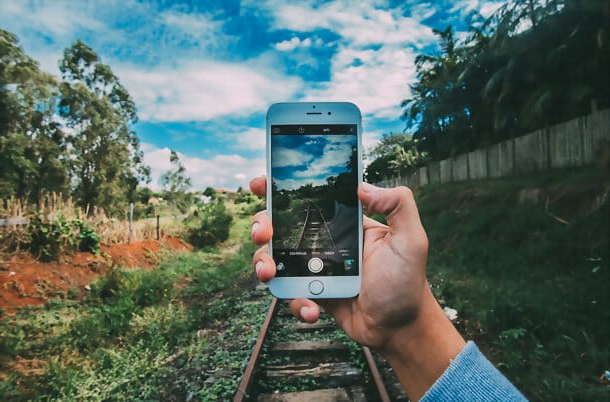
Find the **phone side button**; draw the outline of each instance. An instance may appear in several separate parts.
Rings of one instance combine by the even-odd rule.
[[[309,289],[310,293],[314,295],[318,295],[322,293],[324,289],[324,286],[322,282],[317,280],[316,280],[309,282]]]

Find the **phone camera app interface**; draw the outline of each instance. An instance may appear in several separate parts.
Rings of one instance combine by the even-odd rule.
[[[277,268],[277,276],[341,276],[358,275],[358,213],[357,190],[358,176],[357,125],[273,125],[271,129],[272,211],[274,232],[273,241],[273,255]]]

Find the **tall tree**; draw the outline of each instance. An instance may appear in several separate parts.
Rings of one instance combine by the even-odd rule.
[[[172,165],[172,169],[164,173],[160,178],[160,183],[166,191],[166,197],[169,201],[175,203],[182,212],[186,212],[188,206],[192,201],[192,197],[187,196],[187,190],[191,187],[192,183],[191,179],[186,174],[186,170],[180,161],[178,154],[172,150],[170,156],[170,161]]]
[[[0,29],[0,194],[4,197],[11,196],[26,197],[35,202],[43,191],[64,191],[68,188],[65,139],[60,125],[54,117],[58,93],[56,80],[51,75],[41,71],[37,62],[27,56],[19,45],[17,37],[12,33]]]
[[[417,81],[411,85],[411,98],[403,102],[403,117],[418,143],[418,150],[430,152],[432,158],[439,159],[494,143],[588,113],[593,100],[600,107],[610,107],[610,53],[609,42],[610,0],[508,0],[489,18],[474,15],[469,37],[462,43],[456,42],[451,28],[436,32],[439,37],[439,51],[416,57]]]
[[[143,164],[143,154],[139,148],[139,140],[130,126],[137,121],[136,108],[132,98],[108,65],[102,63],[96,52],[79,40],[65,50],[60,66],[63,81],[60,86],[61,98],[59,105],[59,113],[70,129],[71,161],[72,179],[75,185],[75,194],[80,206],[97,205],[112,213],[118,210],[122,204],[135,197],[135,190],[139,181],[149,181],[149,168]]]

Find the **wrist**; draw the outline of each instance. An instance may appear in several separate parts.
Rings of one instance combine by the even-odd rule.
[[[447,317],[433,295],[430,289],[426,287],[420,309],[415,319],[409,324],[396,330],[380,351],[394,370],[411,400],[419,400],[423,395],[443,373],[449,365],[451,360],[455,358],[465,345],[465,341]]]

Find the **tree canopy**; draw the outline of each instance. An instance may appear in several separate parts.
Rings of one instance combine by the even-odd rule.
[[[0,193],[5,197],[15,196],[25,198],[36,199],[44,191],[65,191],[68,186],[67,154],[65,133],[55,114],[58,96],[57,79],[51,75],[41,71],[37,62],[25,54],[19,45],[17,37],[10,32],[0,29]]]
[[[402,102],[406,128],[412,130],[420,150],[430,152],[431,156],[438,159],[494,143],[585,114],[590,110],[592,100],[601,107],[610,105],[610,52],[608,27],[610,2],[606,0],[509,0],[488,19],[475,18],[470,30],[470,34],[464,42],[457,41],[451,26],[441,31],[435,31],[439,38],[440,51],[435,54],[421,54],[416,59],[418,81],[411,86],[412,97]]]
[[[471,25],[466,39],[459,41],[452,26],[433,31],[439,39],[437,52],[419,54],[415,61],[417,81],[410,84],[410,97],[402,102],[405,131],[409,132],[417,142],[418,151],[427,153],[430,158],[437,160],[492,144],[586,114],[593,104],[600,108],[610,106],[610,0],[508,0],[488,19],[474,13],[471,17]],[[389,163],[396,160],[396,155],[385,154],[377,156],[366,171],[372,174],[374,170],[392,174]]]
[[[72,195],[80,206],[99,206],[111,214],[135,199],[137,183],[149,181],[149,169],[144,165],[137,135],[130,127],[137,121],[136,108],[132,98],[108,65],[102,63],[97,54],[83,42],[77,41],[66,49],[60,64],[61,79],[40,70],[38,63],[27,55],[19,45],[17,37],[8,31],[0,30],[0,192],[3,197],[16,196],[37,202],[42,193],[54,191]]]

